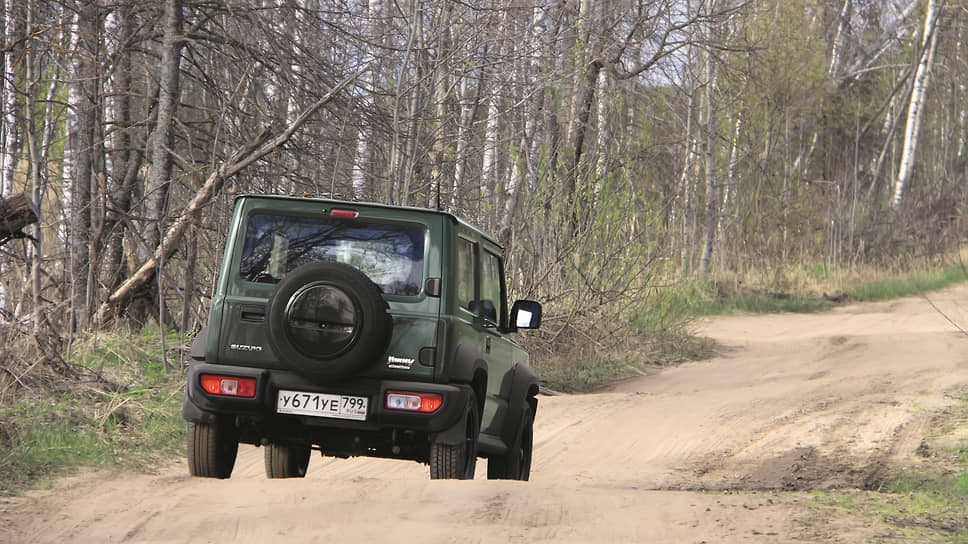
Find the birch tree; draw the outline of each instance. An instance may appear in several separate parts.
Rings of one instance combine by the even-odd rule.
[[[913,174],[919,140],[920,127],[926,94],[937,43],[937,25],[941,9],[944,7],[945,0],[928,0],[924,22],[917,66],[914,77],[908,106],[902,153],[891,204],[892,208],[896,210],[901,207],[904,194]]]

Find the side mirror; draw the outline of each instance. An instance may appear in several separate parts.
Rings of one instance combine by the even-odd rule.
[[[510,314],[510,330],[527,329],[539,329],[542,315],[542,305],[538,302],[531,300],[516,300],[513,305]]]

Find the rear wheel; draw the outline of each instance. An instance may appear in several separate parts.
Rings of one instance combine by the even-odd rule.
[[[265,469],[267,478],[302,478],[306,475],[312,450],[311,445],[270,444],[264,449]]]
[[[522,414],[518,432],[513,444],[505,455],[495,456],[488,459],[488,479],[508,479],[525,481],[529,480],[531,467],[533,444],[533,414],[531,406],[526,406]]]
[[[235,464],[238,448],[238,437],[236,431],[227,421],[220,419],[212,423],[200,423],[190,422],[188,435],[187,450],[189,468],[191,476],[226,479],[230,477]]]
[[[431,444],[430,455],[430,479],[459,479],[468,480],[474,478],[477,456],[477,447],[480,428],[480,418],[476,400],[473,394],[469,398],[465,420],[464,439],[459,445],[444,444],[436,442]]]

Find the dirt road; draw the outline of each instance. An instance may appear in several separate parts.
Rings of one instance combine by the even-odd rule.
[[[968,328],[968,286],[888,303],[849,305],[824,314],[747,316],[713,319],[700,329],[722,345],[721,356],[630,381],[602,394],[541,397],[538,414],[532,482],[487,482],[482,461],[475,482],[428,481],[426,467],[416,464],[364,459],[338,460],[314,458],[305,481],[268,481],[263,477],[262,450],[243,445],[233,478],[224,482],[189,478],[184,461],[161,468],[157,474],[88,473],[62,480],[54,488],[7,500],[0,508],[0,542],[448,542],[785,542],[828,538],[864,541],[863,528],[820,527],[802,522],[809,513],[797,502],[802,495],[777,491],[874,486],[903,463],[910,463],[936,434],[936,414],[968,391],[968,338],[955,324]]]

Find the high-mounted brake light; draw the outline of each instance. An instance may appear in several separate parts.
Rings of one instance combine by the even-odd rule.
[[[345,218],[355,218],[359,216],[359,212],[352,210],[338,209],[334,209],[329,212],[332,217]]]
[[[226,396],[249,398],[254,398],[256,393],[256,379],[204,374],[200,376],[200,382],[203,389],[210,394]]]
[[[390,410],[396,410],[431,413],[437,410],[442,404],[442,396],[438,394],[424,393],[413,393],[389,392],[386,397],[386,408]]]

